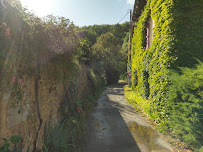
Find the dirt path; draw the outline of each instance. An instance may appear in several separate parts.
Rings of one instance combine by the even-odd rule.
[[[89,120],[89,128],[88,133],[85,138],[81,145],[82,145],[82,152],[143,152],[167,152],[173,151],[172,147],[166,142],[164,140],[156,131],[152,129],[151,125],[137,113],[136,113],[134,108],[125,100],[123,90],[123,85],[117,85],[119,86],[112,87],[105,90],[97,101],[98,103],[97,107],[95,107],[93,112],[90,116],[88,122]]]

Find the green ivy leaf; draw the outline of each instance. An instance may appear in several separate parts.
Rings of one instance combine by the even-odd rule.
[[[5,143],[2,148],[3,151],[8,151],[10,146],[10,143]]]
[[[20,136],[13,136],[10,138],[11,142],[11,143],[16,144],[17,144],[22,140],[24,139]]]
[[[8,142],[7,138],[2,138],[2,139],[6,144]]]

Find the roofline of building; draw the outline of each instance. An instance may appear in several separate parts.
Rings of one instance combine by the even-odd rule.
[[[135,0],[135,2],[132,14],[132,21],[136,22],[137,21],[138,21],[139,16],[140,16],[147,2],[147,0]]]

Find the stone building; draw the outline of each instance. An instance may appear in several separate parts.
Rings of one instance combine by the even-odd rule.
[[[156,84],[165,82],[165,78],[168,73],[168,69],[178,69],[178,67],[194,67],[198,62],[197,60],[203,61],[203,53],[202,49],[203,47],[202,42],[203,38],[202,17],[201,8],[203,4],[196,0],[192,2],[188,0],[179,1],[177,0],[164,0],[160,1],[154,0],[136,0],[135,2],[133,11],[131,17],[131,48],[129,52],[129,61],[131,66],[130,68],[134,74],[132,78],[134,88],[137,84],[141,89],[144,95],[147,92],[147,98],[155,92],[149,90]],[[153,77],[153,75],[157,75],[157,78]],[[153,84],[154,81],[159,81],[157,82]]]

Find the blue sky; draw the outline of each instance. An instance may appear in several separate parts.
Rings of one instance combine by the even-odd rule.
[[[115,24],[117,23],[127,14],[128,10],[133,8],[134,0],[21,0],[22,5],[27,7],[29,10],[33,10],[34,13],[40,17],[47,16],[45,15],[51,14],[55,15],[62,16],[69,19],[79,26],[89,25],[100,24]],[[129,21],[129,14],[119,23],[122,23],[126,21]]]

